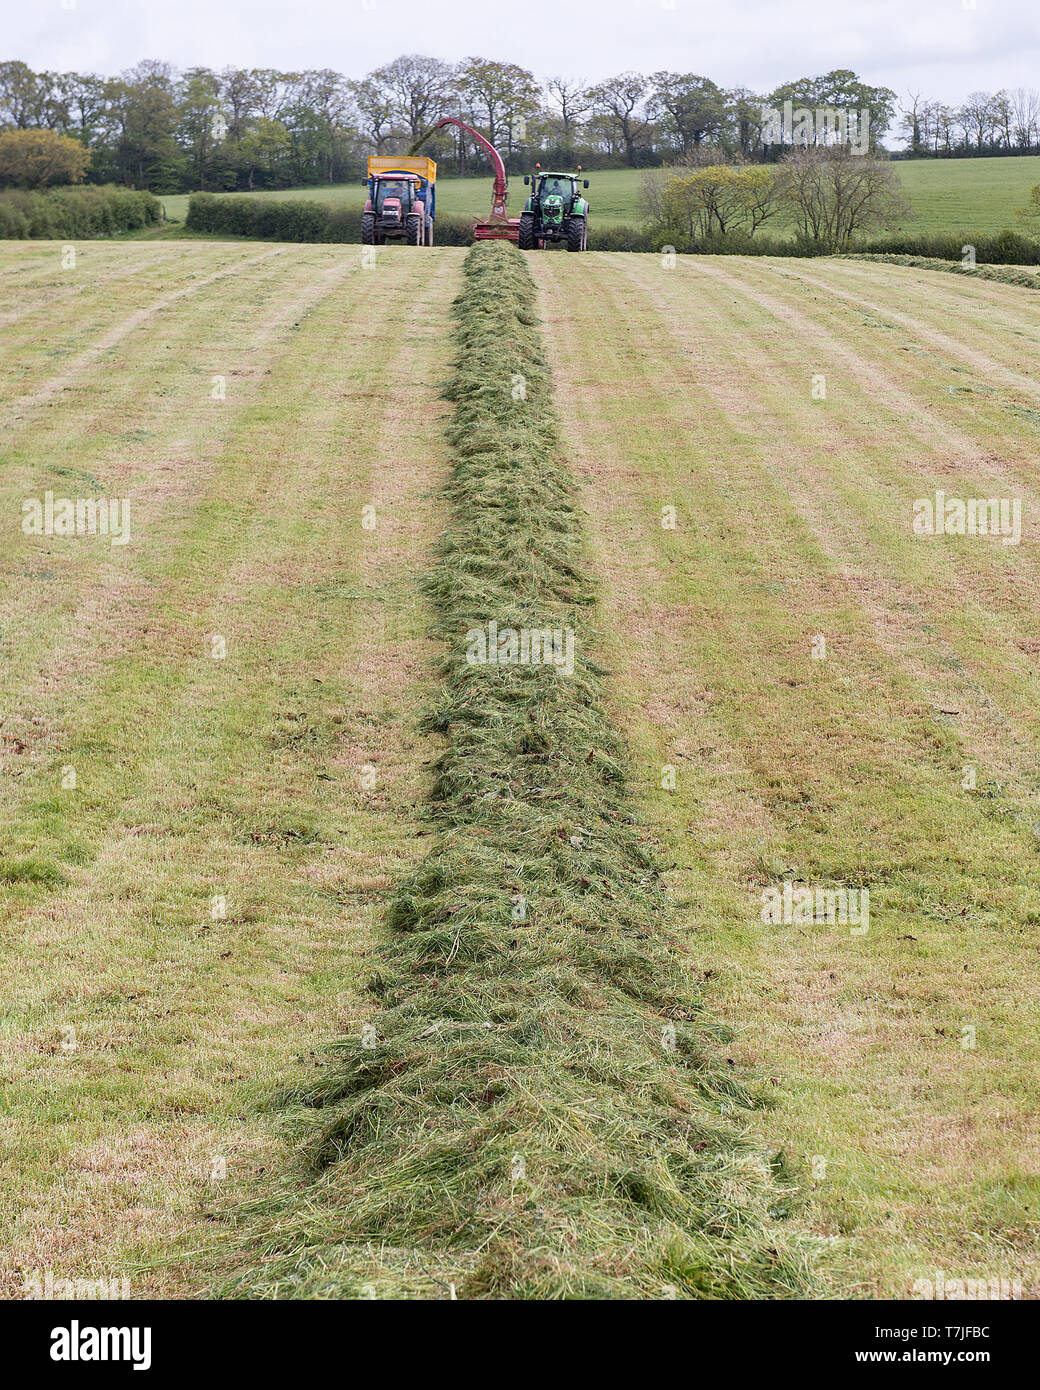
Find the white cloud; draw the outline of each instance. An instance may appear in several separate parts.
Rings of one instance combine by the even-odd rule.
[[[912,87],[952,102],[975,89],[1036,85],[1040,62],[1040,22],[1034,0],[975,0],[977,9],[966,9],[962,0],[878,0],[858,5],[799,0],[581,0],[440,0],[191,0],[63,0],[36,0],[32,5],[4,0],[4,57],[19,57],[34,67],[115,73],[145,58],[166,58],[177,66],[331,67],[355,77],[404,51],[426,52],[449,60],[473,54],[516,61],[541,76],[558,73],[595,79],[629,67],[644,71],[667,68],[702,72],[724,85],[741,84],[764,91],[787,79],[842,66],[854,67],[866,80],[891,86],[901,93]]]

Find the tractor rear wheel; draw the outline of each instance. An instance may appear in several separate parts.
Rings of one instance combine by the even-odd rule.
[[[586,218],[581,217],[571,217],[567,223],[566,230],[567,250],[573,252],[586,250],[587,230]]]
[[[419,246],[424,243],[423,228],[423,218],[418,215],[409,215],[406,220],[406,243],[411,246]]]
[[[373,213],[363,213],[361,219],[361,243],[365,245],[371,245],[375,244],[375,218]]]
[[[518,247],[522,250],[534,250],[536,245],[534,215],[530,213],[522,213],[519,220],[518,237]]]

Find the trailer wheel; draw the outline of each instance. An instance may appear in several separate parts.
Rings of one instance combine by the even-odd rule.
[[[522,213],[519,220],[518,237],[518,248],[522,250],[534,250],[536,245],[535,230],[535,220],[532,213]]]
[[[585,251],[587,242],[587,226],[586,219],[582,217],[573,217],[568,220],[566,230],[567,250],[573,252]]]
[[[432,247],[434,243],[434,223],[432,218],[427,218],[425,228],[425,243],[427,247]]]
[[[368,213],[363,213],[361,219],[361,243],[365,245],[375,245],[375,219],[374,214]]]

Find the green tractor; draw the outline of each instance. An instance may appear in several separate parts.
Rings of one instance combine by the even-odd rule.
[[[569,251],[583,251],[587,249],[589,204],[581,195],[580,188],[589,188],[589,181],[580,179],[581,165],[576,173],[543,171],[536,165],[537,173],[524,177],[524,184],[533,187],[520,217],[518,246],[522,250],[542,249],[550,242],[565,242]]]

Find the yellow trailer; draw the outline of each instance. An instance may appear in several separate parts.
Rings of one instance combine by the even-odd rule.
[[[436,162],[430,158],[418,156],[368,156],[367,175],[369,179],[397,172],[416,174],[427,183],[434,184],[436,179]]]

